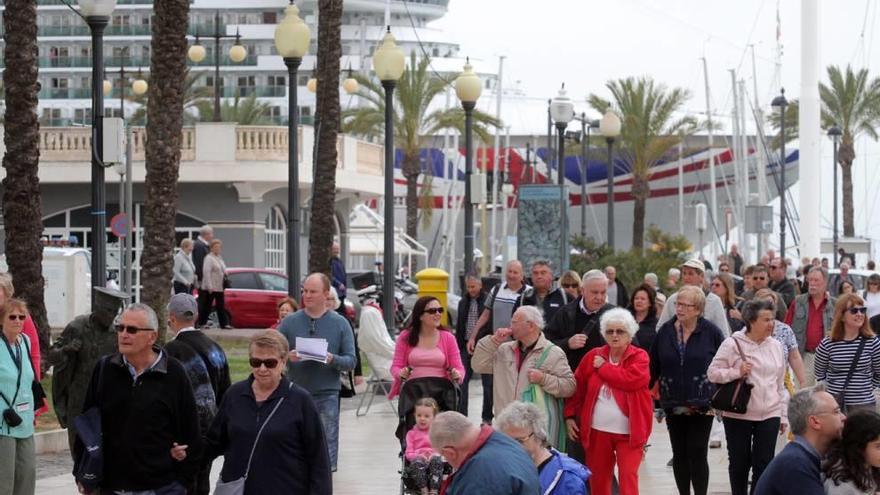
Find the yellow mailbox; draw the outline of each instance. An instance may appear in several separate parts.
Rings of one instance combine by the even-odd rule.
[[[449,274],[441,269],[435,268],[425,268],[414,275],[418,283],[418,293],[419,297],[428,296],[432,296],[438,299],[445,310],[442,317],[441,324],[448,327],[449,323],[448,317],[449,311],[447,299],[447,295],[449,284]]]

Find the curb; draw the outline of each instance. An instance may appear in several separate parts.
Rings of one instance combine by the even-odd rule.
[[[34,434],[35,452],[37,455],[64,452],[69,450],[67,429],[57,429]]]

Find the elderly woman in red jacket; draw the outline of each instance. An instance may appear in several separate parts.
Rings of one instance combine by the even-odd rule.
[[[589,351],[575,372],[577,387],[574,396],[567,400],[564,411],[569,438],[580,441],[586,453],[586,463],[593,472],[590,482],[591,495],[610,495],[615,463],[617,464],[620,495],[638,495],[638,468],[643,455],[643,450],[652,430],[653,407],[648,385],[650,377],[648,353],[632,344],[632,339],[638,329],[638,325],[629,311],[616,307],[604,313],[600,320],[600,329],[607,345]]]

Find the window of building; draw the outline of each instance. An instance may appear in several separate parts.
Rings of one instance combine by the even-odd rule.
[[[51,88],[58,89],[65,89],[69,87],[69,79],[65,78],[51,78]]]
[[[127,14],[118,14],[113,16],[112,20],[112,24],[118,26],[131,26],[131,16]]]
[[[286,268],[286,219],[284,214],[279,206],[273,206],[269,212],[265,222],[265,264],[267,269],[281,271],[283,272]]]
[[[267,78],[267,86],[279,86],[283,87],[286,86],[286,76],[280,76],[268,75]]]
[[[277,12],[262,12],[262,24],[267,24],[272,25],[277,24]]]

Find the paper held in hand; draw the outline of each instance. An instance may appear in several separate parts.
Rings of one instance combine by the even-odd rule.
[[[320,338],[312,338],[296,337],[295,342],[296,352],[300,359],[315,361],[323,363],[327,363],[327,355],[328,343],[326,339]]]

